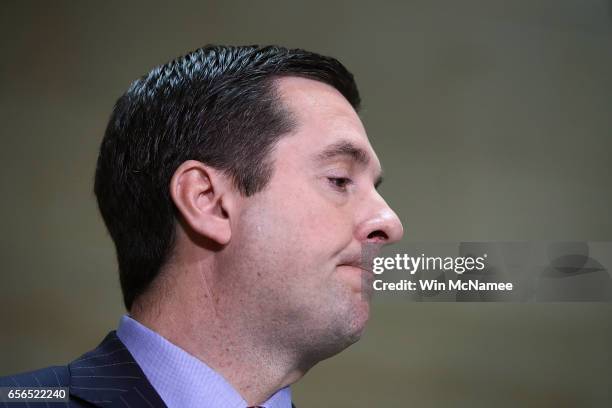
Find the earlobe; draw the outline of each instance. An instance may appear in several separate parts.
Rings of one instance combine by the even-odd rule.
[[[170,195],[185,224],[196,233],[209,239],[221,245],[226,245],[231,240],[231,226],[230,222],[231,208],[231,180],[224,174],[198,161],[188,160],[180,165],[175,172],[170,182]]]

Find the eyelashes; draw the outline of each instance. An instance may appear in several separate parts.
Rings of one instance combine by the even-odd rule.
[[[348,186],[350,186],[353,182],[350,178],[344,177],[327,177],[328,181],[332,187],[333,188],[337,191],[341,192],[345,192],[348,190]]]

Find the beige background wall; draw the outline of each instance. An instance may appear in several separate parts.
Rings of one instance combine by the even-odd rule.
[[[0,120],[1,126],[0,173],[0,274],[0,375],[68,361],[97,344],[123,313],[112,245],[99,216],[91,188],[96,154],[111,107],[130,82],[156,65],[207,43],[278,43],[336,56],[355,73],[364,99],[363,119],[387,173],[382,192],[399,214],[406,228],[405,241],[516,240],[612,240],[611,138],[612,120],[612,22],[609,2],[592,0],[502,1],[421,1],[385,2],[209,2],[22,2],[4,3],[0,15]],[[300,407],[442,407],[601,407],[610,405],[612,369],[612,308],[611,304],[502,304],[410,303],[398,301],[378,301],[365,339],[342,354],[319,365],[293,389],[296,402]]]

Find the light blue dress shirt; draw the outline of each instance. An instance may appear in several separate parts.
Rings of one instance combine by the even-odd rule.
[[[249,405],[234,388],[219,374],[203,362],[125,314],[121,319],[117,331],[117,336],[123,342],[154,388],[169,408],[245,408]],[[279,390],[260,406],[267,408],[291,408],[291,391],[289,386]]]

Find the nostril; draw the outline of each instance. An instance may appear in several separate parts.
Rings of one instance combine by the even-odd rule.
[[[387,234],[384,231],[380,230],[376,230],[367,235],[367,239],[370,240],[383,241],[387,241],[389,238]]]

